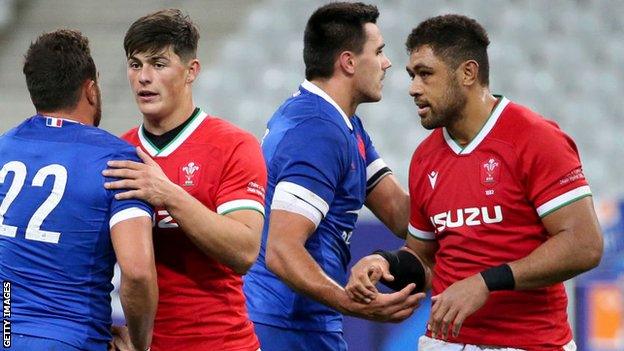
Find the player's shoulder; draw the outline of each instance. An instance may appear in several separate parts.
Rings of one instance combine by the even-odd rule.
[[[427,158],[427,156],[434,152],[438,151],[440,148],[444,148],[445,146],[444,138],[442,128],[436,128],[418,145],[412,155],[412,162],[417,162],[420,160]]]
[[[128,152],[128,150],[134,151],[134,147],[126,141],[114,135],[109,132],[99,128],[95,127],[88,126],[81,132],[81,138],[84,142],[97,147],[102,148],[108,149],[112,153],[117,153]]]
[[[121,139],[131,142],[136,140],[137,142],[139,139],[139,127],[137,126],[127,131],[121,135]]]
[[[223,145],[226,147],[230,147],[233,145],[244,143],[248,143],[259,144],[257,139],[254,135],[231,122],[216,116],[208,115],[196,131],[197,133],[195,140],[195,142],[201,142],[213,145]]]
[[[524,145],[547,142],[553,139],[557,139],[562,137],[567,138],[565,134],[559,127],[555,121],[548,119],[527,107],[510,101],[503,112],[503,119],[498,133],[505,135],[507,139],[518,145]]]

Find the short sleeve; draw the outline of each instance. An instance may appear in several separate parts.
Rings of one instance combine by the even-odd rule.
[[[416,157],[417,154],[415,153],[410,164],[409,175],[410,212],[410,218],[408,228],[409,234],[418,239],[423,240],[436,240],[435,235],[435,230],[424,211],[422,204],[423,202],[421,197],[422,191],[422,185],[418,183],[418,180],[426,179],[426,177],[419,176],[420,170],[420,165]]]
[[[303,122],[286,132],[284,136],[275,149],[271,162],[270,169],[276,173],[272,176],[281,189],[296,196],[314,207],[325,217],[333,200],[337,187],[347,168],[349,153],[347,138],[340,128],[330,122],[314,117]]]
[[[117,189],[115,190],[106,190],[110,200],[109,221],[109,227],[110,227],[119,222],[132,218],[143,216],[153,217],[153,209],[147,202],[136,199],[116,200],[115,194],[127,191],[126,189]],[[138,162],[142,162],[133,147],[127,147],[111,156],[110,160],[126,160]],[[106,182],[118,180],[117,178],[104,177]]]
[[[583,197],[591,195],[591,192],[583,172],[576,145],[572,139],[552,123],[545,122],[531,133],[531,140],[527,142],[521,155],[523,168],[523,175],[526,179],[528,198],[534,205],[539,216],[543,217],[552,212]]]
[[[239,210],[255,210],[264,215],[265,190],[267,178],[266,168],[259,144],[255,138],[249,134],[245,133],[240,135],[240,139],[225,162],[221,179],[216,195],[216,212],[220,214],[225,214]]]

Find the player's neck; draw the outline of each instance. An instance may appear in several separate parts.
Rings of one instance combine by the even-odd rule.
[[[345,114],[349,117],[354,115],[358,104],[355,102],[354,95],[348,81],[343,80],[336,76],[328,79],[315,79],[311,80],[312,83],[321,89],[335,101]]]
[[[94,125],[94,117],[90,115],[93,113],[84,109],[80,105],[70,110],[44,111],[37,111],[38,114],[45,116],[74,121],[87,125]]]
[[[461,112],[461,116],[448,130],[456,142],[463,147],[469,144],[477,135],[489,118],[498,100],[490,93],[489,89],[485,88],[468,96],[466,104]]]
[[[161,135],[177,127],[186,121],[196,108],[194,104],[191,100],[190,103],[184,104],[184,108],[178,108],[166,115],[151,115],[143,114],[143,127],[149,132],[155,135]]]

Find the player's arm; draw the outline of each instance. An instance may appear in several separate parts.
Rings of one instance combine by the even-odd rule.
[[[387,173],[378,182],[367,195],[365,204],[377,218],[397,236],[401,238],[406,238],[409,218],[410,201],[407,193],[401,186],[393,174]]]
[[[397,250],[391,251],[384,251],[380,250],[363,258],[355,264],[351,270],[351,274],[346,289],[348,296],[352,299],[359,302],[368,303],[376,299],[379,293],[376,287],[377,282],[381,282],[396,291],[402,289],[407,285],[413,283],[417,285],[415,291],[425,291],[430,289],[432,272],[435,261],[435,254],[439,246],[436,240],[423,240],[408,234],[405,246]]]
[[[151,345],[152,331],[158,297],[158,292],[152,240],[152,227],[151,218],[147,216],[140,216],[118,222],[111,227],[111,238],[121,273],[120,296],[131,342],[136,350],[145,350]]]
[[[244,274],[256,260],[259,251],[261,232],[264,219],[263,214],[255,210],[237,210],[224,215],[213,212],[179,186],[169,180],[158,164],[154,161],[141,149],[137,148],[137,155],[142,159],[143,163],[130,161],[111,161],[107,164],[112,168],[103,171],[105,176],[124,179],[104,184],[107,189],[133,189],[116,195],[117,199],[137,198],[148,202],[155,207],[164,207],[185,233],[205,254],[226,265],[239,274]],[[261,203],[257,206],[262,208]]]
[[[236,273],[243,274],[253,265],[259,252],[261,234],[264,221],[263,214],[255,210],[238,210],[222,215],[213,212],[192,196],[182,189],[172,189],[166,197],[165,207],[181,228],[186,234],[204,253],[229,267]],[[171,184],[174,188],[179,188],[176,184]]]
[[[315,223],[300,214],[274,208],[271,212],[266,253],[266,265],[272,271],[290,287],[296,291],[317,301],[331,307],[344,314],[380,321],[400,321],[410,316],[413,311],[424,297],[424,294],[410,295],[415,285],[409,285],[399,292],[392,294],[383,294],[371,304],[365,304],[352,301],[347,295],[343,287],[327,275],[305,248],[305,242],[316,229]]]
[[[434,303],[429,323],[433,333],[440,333],[445,336],[452,326],[453,335],[457,335],[465,318],[480,308],[486,301],[491,291],[502,290],[517,290],[541,288],[564,281],[597,266],[602,256],[603,239],[590,196],[586,196],[551,213],[542,218],[542,222],[550,235],[549,239],[524,258],[486,270],[451,285],[442,294],[432,297]]]
[[[542,221],[551,238],[537,248],[528,256],[519,260],[509,263],[514,281],[514,288],[518,290],[539,288],[562,282],[597,266],[600,262],[603,250],[603,240],[600,227],[595,212],[591,196],[586,196],[543,217]]]

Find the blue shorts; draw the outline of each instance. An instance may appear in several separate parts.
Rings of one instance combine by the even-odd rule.
[[[63,342],[56,340],[36,337],[19,334],[11,334],[11,346],[8,350],[15,351],[31,351],[35,350],[40,351],[81,351],[81,350]]]
[[[328,332],[306,331],[282,328],[254,322],[255,327],[255,331],[260,341],[262,351],[282,351],[286,350],[309,351],[347,351],[347,345],[343,337],[343,332]]]

